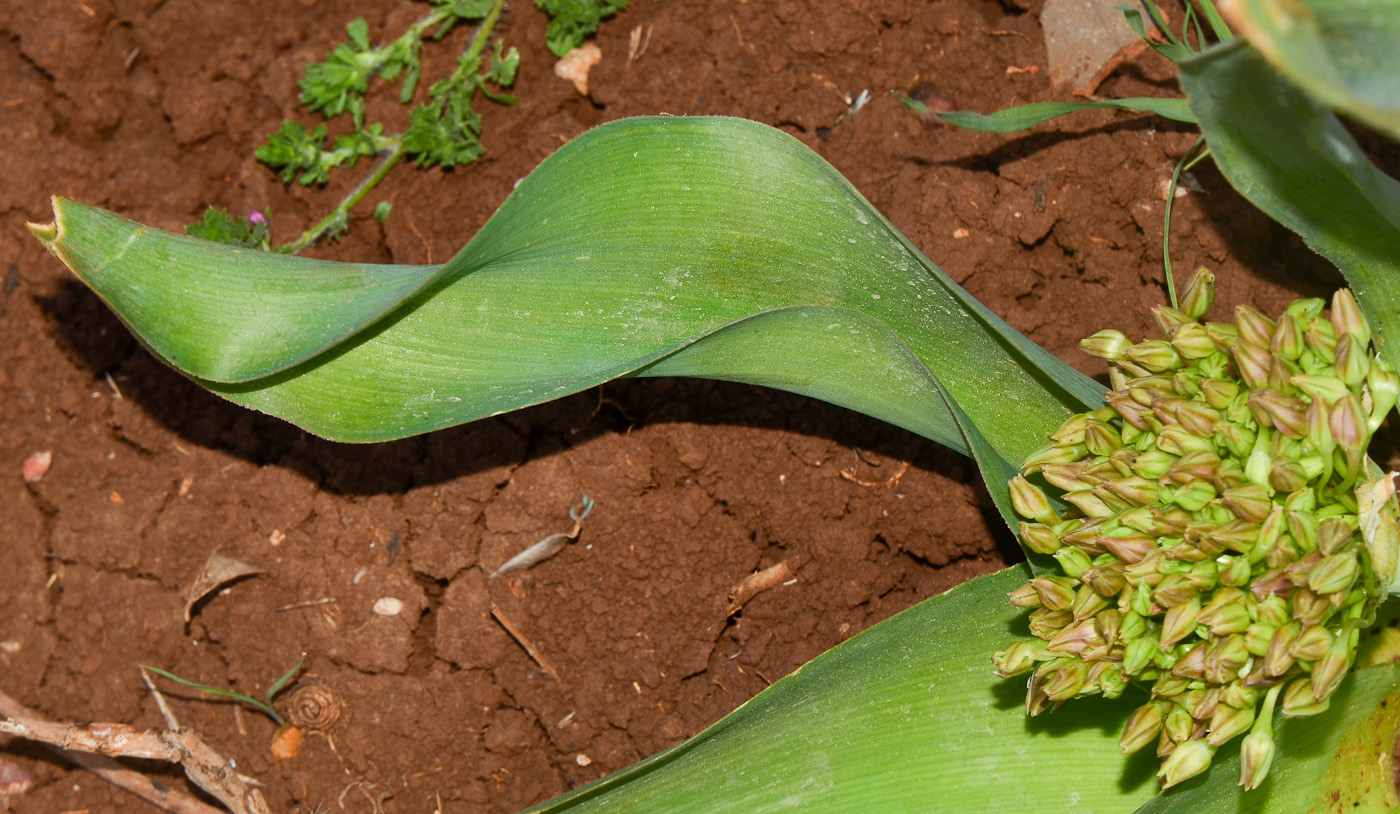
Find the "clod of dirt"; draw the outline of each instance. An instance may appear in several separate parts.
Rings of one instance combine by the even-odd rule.
[[[280,762],[296,758],[305,740],[304,730],[294,725],[289,724],[281,727],[275,733],[269,749],[275,761]]]
[[[241,560],[225,553],[216,551],[209,558],[201,574],[190,588],[185,609],[185,620],[189,623],[194,605],[211,592],[220,586],[242,577],[263,573],[264,569]]]
[[[52,451],[45,450],[36,452],[27,457],[22,466],[22,477],[25,483],[37,483],[44,477],[52,464]]]
[[[593,43],[586,43],[568,53],[555,64],[554,74],[571,82],[580,95],[588,96],[588,78],[590,70],[601,60],[603,55],[601,49]]]

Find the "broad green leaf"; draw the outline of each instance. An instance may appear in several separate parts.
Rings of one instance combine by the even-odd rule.
[[[1008,108],[989,114],[981,114],[967,111],[935,112],[916,100],[901,96],[905,104],[920,113],[936,115],[948,123],[961,128],[998,133],[1009,133],[1027,129],[1062,116],[1083,110],[1112,109],[1154,113],[1168,119],[1190,123],[1195,121],[1184,99],[1147,97],[1086,102],[1041,102]]]
[[[820,157],[783,133],[751,122],[717,118],[631,119],[598,128],[561,149],[526,179],[462,252],[441,267],[379,267],[306,261],[201,244],[151,230],[70,201],[57,201],[56,234],[37,228],[52,250],[102,295],[155,353],[236,402],[286,418],[320,435],[349,441],[373,441],[412,435],[549,400],[625,375],[701,375],[766,383],[811,394],[902,425],[962,451],[972,448],[947,402],[957,403],[1005,465],[1034,450],[1069,413],[1098,405],[1101,388],[1007,326],[947,278]]]
[[[1240,41],[1210,50],[1180,65],[1180,78],[1215,160],[1225,178],[1254,205],[1302,237],[1312,249],[1338,265],[1378,336],[1379,353],[1394,366],[1400,359],[1400,219],[1400,183],[1372,165],[1336,117],[1273,71],[1258,53]]]
[[[1277,753],[1269,775],[1260,788],[1246,793],[1238,783],[1240,764],[1238,738],[1219,752],[1208,773],[1164,793],[1139,810],[1136,814],[1195,814],[1199,812],[1227,812],[1231,814],[1298,814],[1309,811],[1372,814],[1395,811],[1400,804],[1396,791],[1392,752],[1400,729],[1400,668],[1392,664],[1358,671],[1347,678],[1334,697],[1327,712],[1308,718],[1284,720],[1280,712],[1274,726]]]
[[[1122,757],[1116,744],[1128,714],[1146,695],[1110,701],[1082,698],[1038,719],[1024,716],[1024,679],[997,680],[991,670],[989,653],[1025,636],[1024,612],[1008,605],[1005,594],[1025,581],[1025,571],[1014,568],[964,584],[885,621],[808,663],[690,741],[536,808],[535,812],[775,812],[936,812],[948,814],[1014,811],[1023,814],[1126,814],[1156,794],[1156,757],[1150,754]]]
[[[1232,21],[1273,68],[1327,106],[1341,111],[1400,139],[1400,47],[1400,6],[1392,0],[1236,0],[1227,8]]]

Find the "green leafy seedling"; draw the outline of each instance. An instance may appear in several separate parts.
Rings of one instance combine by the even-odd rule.
[[[300,671],[306,659],[304,654],[294,666],[271,685],[266,692],[265,701],[253,697],[233,690],[203,684],[183,678],[165,670],[150,665],[141,665],[141,669],[150,671],[179,684],[213,695],[232,699],[266,715],[278,726],[283,726],[285,722],[273,705],[273,699],[290,684]]]

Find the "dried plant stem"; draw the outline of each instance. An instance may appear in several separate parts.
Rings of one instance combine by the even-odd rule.
[[[166,788],[113,760],[113,756],[151,759],[180,764],[193,782],[236,814],[269,814],[270,810],[260,791],[230,767],[229,762],[189,730],[161,732],[139,731],[126,724],[106,723],[83,725],[49,721],[0,691],[0,733],[48,745],[69,761],[175,814],[219,814],[219,810],[190,797]]]

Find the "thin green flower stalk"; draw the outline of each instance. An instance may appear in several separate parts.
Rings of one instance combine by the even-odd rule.
[[[1026,706],[1031,716],[1086,694],[1119,697],[1130,682],[1148,689],[1151,698],[1130,717],[1119,744],[1125,754],[1155,744],[1164,788],[1206,771],[1217,748],[1246,734],[1241,784],[1252,790],[1263,782],[1273,762],[1272,719],[1276,702],[1288,718],[1322,713],[1355,659],[1358,638],[1391,588],[1399,547],[1393,483],[1365,455],[1372,434],[1395,404],[1400,377],[1373,352],[1369,328],[1349,290],[1336,292],[1328,318],[1321,299],[1296,300],[1276,321],[1251,308],[1238,308],[1233,323],[1201,322],[1213,299],[1214,277],[1203,268],[1196,273],[1182,299],[1184,311],[1160,306],[1153,313],[1167,339],[1131,343],[1120,331],[1102,330],[1080,344],[1086,352],[1110,362],[1113,387],[1104,409],[1071,417],[1025,464],[1010,488],[1022,539],[1029,550],[1053,556],[1064,574],[1038,577],[1011,594],[1013,604],[1031,609],[1032,640],[1016,643],[993,658],[1000,677],[1031,673]]]

